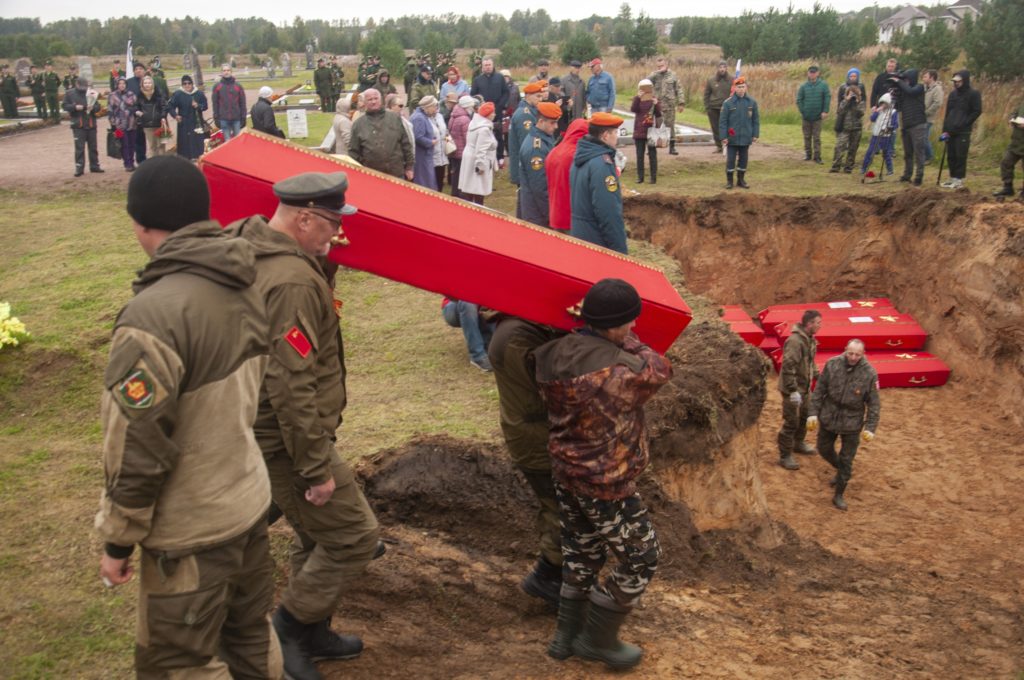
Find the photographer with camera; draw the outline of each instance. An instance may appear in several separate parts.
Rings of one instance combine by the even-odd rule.
[[[841,169],[848,174],[852,172],[860,142],[863,129],[863,119],[865,111],[866,90],[860,83],[860,70],[852,67],[848,72],[846,82],[839,87],[837,94],[837,110],[835,127],[836,139],[833,162],[830,172],[837,173]]]
[[[905,165],[903,174],[900,178],[901,182],[912,182],[916,186],[920,186],[923,182],[927,136],[927,121],[925,111],[925,86],[918,83],[918,69],[909,69],[889,77],[889,81],[898,89],[898,107],[900,111]]]
[[[886,63],[885,71],[877,75],[874,81],[871,92],[870,103],[873,112],[877,109],[879,100],[882,95],[890,91],[893,85],[889,82],[891,77],[897,75],[898,63],[896,58],[889,58]]]

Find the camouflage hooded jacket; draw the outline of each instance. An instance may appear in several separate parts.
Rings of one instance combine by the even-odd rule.
[[[649,460],[643,406],[672,376],[672,368],[669,361],[630,335],[621,347],[585,329],[545,344],[535,351],[536,373],[547,408],[550,432],[549,443],[554,479],[577,495],[606,500],[622,499],[635,492],[635,479],[646,467]]]

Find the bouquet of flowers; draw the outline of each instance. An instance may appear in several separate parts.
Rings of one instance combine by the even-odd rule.
[[[16,317],[10,316],[11,308],[10,303],[2,302],[0,305],[0,349],[6,346],[17,346],[21,341],[30,335],[26,329],[25,325]]]
[[[160,143],[165,147],[167,147],[171,144],[173,136],[171,129],[166,123],[166,121],[162,121],[159,129],[156,134],[156,136]]]

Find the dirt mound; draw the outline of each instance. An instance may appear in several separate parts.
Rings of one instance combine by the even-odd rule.
[[[912,191],[882,199],[864,196],[836,196],[824,198],[795,198],[741,194],[703,199],[662,196],[631,197],[625,211],[634,235],[663,247],[680,262],[689,288],[723,303],[742,303],[751,311],[773,304],[819,299],[889,296],[901,310],[913,314],[930,334],[929,349],[951,364],[954,379],[982,386],[1002,405],[1020,404],[1024,396],[1024,204],[1001,203],[960,192]],[[1007,408],[1018,424],[1024,423],[1024,415],[1017,408]]]

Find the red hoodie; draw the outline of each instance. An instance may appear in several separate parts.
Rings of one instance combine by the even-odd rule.
[[[552,229],[570,231],[571,224],[570,170],[579,140],[587,134],[588,123],[586,119],[578,118],[569,125],[562,141],[551,150],[546,159],[549,202],[549,221]]]

